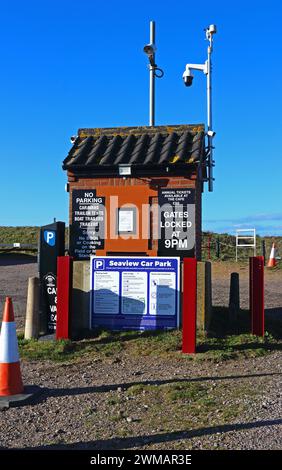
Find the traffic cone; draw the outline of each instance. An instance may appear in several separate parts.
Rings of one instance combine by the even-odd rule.
[[[269,260],[267,266],[268,267],[275,267],[277,264],[275,254],[276,256],[276,250],[275,243],[273,243],[272,246]]]
[[[18,346],[12,301],[11,297],[6,297],[0,339],[0,396],[8,396],[20,394],[22,393],[24,389],[21,375],[19,355],[18,350]]]

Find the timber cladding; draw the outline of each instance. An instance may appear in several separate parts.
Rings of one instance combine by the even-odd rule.
[[[159,195],[159,191],[163,189],[191,189],[195,190],[195,255],[199,261],[201,258],[201,235],[202,187],[196,176],[196,171],[186,176],[178,175],[180,176],[138,177],[81,177],[69,171],[68,176],[70,197],[69,214],[70,227],[73,223],[72,191],[77,190],[93,191],[97,197],[105,198],[105,204],[108,215],[110,212],[109,202],[115,200],[119,207],[135,206],[138,208],[137,227],[137,231],[133,234],[127,237],[121,237],[112,238],[109,236],[116,225],[115,216],[115,212],[107,216],[106,225],[106,229],[107,236],[102,250],[97,251],[97,254],[102,255],[118,253],[130,254],[137,253],[148,255],[159,255],[159,241],[156,235],[158,232],[158,217],[144,217],[144,212],[142,218],[142,206],[147,205],[153,206],[158,204]],[[143,236],[148,232],[148,236]]]

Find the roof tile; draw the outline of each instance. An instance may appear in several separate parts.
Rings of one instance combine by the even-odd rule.
[[[80,129],[79,135],[69,153],[63,163],[63,168],[75,171],[75,169],[87,169],[104,166],[117,166],[120,164],[126,164],[143,166],[152,165],[196,163],[203,157],[204,147],[204,125],[179,125],[177,126],[138,127],[132,128],[94,129]]]

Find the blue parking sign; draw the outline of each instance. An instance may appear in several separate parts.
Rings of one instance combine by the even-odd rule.
[[[54,231],[45,230],[44,233],[44,241],[50,246],[55,246],[56,238],[56,232]]]

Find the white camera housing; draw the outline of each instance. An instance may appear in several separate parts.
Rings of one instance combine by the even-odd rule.
[[[217,31],[216,25],[214,24],[212,24],[208,27],[207,31],[211,34],[215,34]]]
[[[206,134],[208,135],[206,136],[213,138],[216,134],[216,132],[212,130],[208,130]]]
[[[194,76],[190,68],[186,66],[186,68],[183,74],[184,85],[188,87],[192,85]]]

